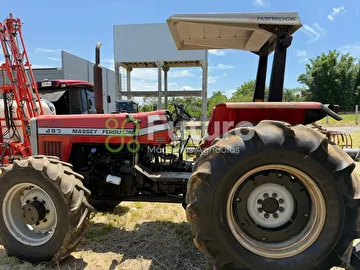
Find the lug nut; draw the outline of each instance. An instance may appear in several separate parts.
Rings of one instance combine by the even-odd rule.
[[[45,201],[43,199],[42,204],[45,204]]]
[[[47,222],[47,219],[43,219],[43,222]]]
[[[284,203],[284,200],[283,199],[279,199],[279,203],[282,204]]]
[[[34,198],[33,196],[33,200],[36,201],[37,199],[36,195]]]
[[[273,216],[274,218],[278,218],[278,214],[276,213],[274,213]]]
[[[35,225],[37,226],[41,223],[38,222],[37,221]]]
[[[263,196],[264,198],[268,198],[269,197],[268,193],[267,193],[263,194]]]
[[[263,212],[263,209],[262,208],[258,208],[258,212],[261,213]]]
[[[269,218],[269,214],[267,213],[265,214],[264,215],[265,218]]]
[[[258,200],[257,201],[258,204],[262,204],[263,201],[260,199]]]
[[[277,194],[275,193],[273,193],[272,196],[273,198],[277,198]]]
[[[279,211],[282,212],[284,212],[285,209],[283,207],[279,207]]]

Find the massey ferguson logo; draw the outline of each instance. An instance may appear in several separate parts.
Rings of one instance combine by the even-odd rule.
[[[270,17],[266,16],[267,17],[257,17],[256,20],[259,21],[297,21],[297,17],[295,16],[286,16],[288,17],[279,16],[275,17],[275,16]],[[252,17],[251,16],[250,20],[254,20],[256,18]]]

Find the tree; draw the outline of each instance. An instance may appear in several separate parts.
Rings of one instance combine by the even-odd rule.
[[[247,80],[249,81],[245,82],[239,87],[237,89],[232,95],[231,99],[229,99],[233,102],[252,102],[255,88],[256,82],[255,80]],[[265,100],[266,100],[268,93],[268,88],[269,87],[265,86]]]
[[[212,95],[209,99],[208,97],[207,106],[207,115],[210,116],[211,114],[211,112],[216,105],[221,103],[229,101],[226,95],[220,91],[216,91],[215,93],[214,91]]]
[[[292,88],[290,89],[284,89],[283,96],[283,101],[286,102],[296,102],[305,101],[306,97],[306,94],[304,97],[304,93],[305,89],[301,88]]]
[[[337,104],[341,106],[347,106],[345,107],[353,106],[358,102],[358,98],[360,78],[359,69],[359,63],[355,63],[355,58],[348,54],[341,55],[338,50],[328,51],[328,54],[323,53],[315,58],[310,60],[310,63],[306,64],[306,71],[298,77],[298,82],[304,85],[308,88],[308,99],[326,104]]]

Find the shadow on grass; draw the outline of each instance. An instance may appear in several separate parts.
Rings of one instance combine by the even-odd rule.
[[[177,223],[168,221],[148,221],[140,222],[136,219],[133,230],[127,230],[119,226],[112,222],[102,222],[98,220],[87,233],[85,242],[77,248],[85,252],[90,251],[99,254],[114,253],[113,259],[108,261],[103,269],[115,270],[116,269],[144,269],[155,270],[162,269],[167,270],[174,269],[178,270],[199,269],[212,269],[212,265],[210,260],[196,248],[193,242],[193,236],[189,224],[186,222]],[[120,205],[110,213],[118,216],[126,214],[130,209]],[[90,269],[93,266],[89,265]]]
[[[136,225],[135,229],[129,231],[109,225],[110,224],[98,223],[94,224],[88,234],[84,244],[78,248],[79,250],[90,251],[97,253],[106,253],[110,252],[119,254],[119,260],[112,260],[111,264],[105,267],[110,270],[119,269],[149,269],[153,270],[164,269],[211,269],[211,262],[193,245],[193,236],[189,224],[185,222],[177,223],[166,221],[156,221],[154,222],[144,222]],[[150,262],[145,268],[141,263],[144,260]]]
[[[60,263],[56,265],[51,266],[44,264],[33,264],[26,262],[20,260],[15,257],[7,255],[4,250],[0,250],[0,269],[3,270],[30,270],[48,270],[52,269],[53,270],[58,269],[56,270],[63,269],[80,270],[85,269],[89,264],[80,258],[76,258],[71,255],[67,257],[65,261]]]

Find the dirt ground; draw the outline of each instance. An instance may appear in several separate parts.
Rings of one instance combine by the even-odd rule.
[[[116,270],[168,270],[175,269],[179,270],[212,269],[211,261],[195,248],[192,241],[192,234],[186,220],[185,212],[181,205],[154,203],[124,202],[112,213],[98,213],[92,219],[93,226],[87,235],[85,240],[70,257],[58,265],[50,268],[43,265],[34,266],[25,262],[21,262],[13,257],[8,257],[0,245],[0,270],[64,270]],[[356,170],[360,175],[360,167],[358,163]]]

